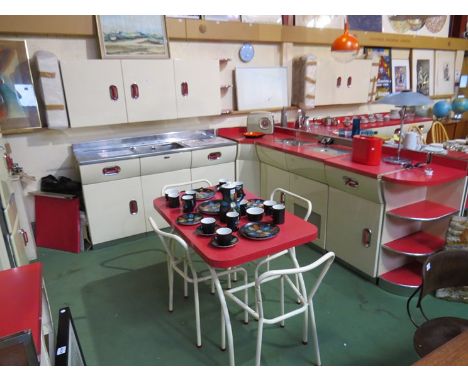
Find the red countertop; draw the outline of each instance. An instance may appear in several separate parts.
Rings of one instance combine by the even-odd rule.
[[[196,235],[195,230],[198,225],[188,226],[180,225],[175,222],[178,216],[182,214],[181,208],[168,208],[164,197],[154,199],[153,206],[172,225],[176,227],[177,230],[187,243],[192,246],[201,257],[210,265],[217,268],[227,268],[243,264],[281,251],[285,249],[311,242],[317,238],[318,230],[316,226],[307,222],[291,213],[286,211],[285,216],[285,223],[279,225],[280,231],[278,235],[273,238],[266,240],[253,240],[245,238],[237,232],[233,234],[238,237],[239,241],[235,246],[228,248],[217,248],[209,244],[213,237],[207,237]],[[247,199],[257,198],[255,196],[244,189]],[[240,219],[240,227],[248,222],[245,216]],[[263,217],[262,221],[267,222],[271,221],[271,216]],[[221,195],[218,191],[213,199],[221,199]],[[225,224],[217,222],[223,227]]]
[[[466,171],[437,164],[431,162],[431,164],[423,167],[410,169],[406,169],[390,174],[384,175],[382,178],[384,181],[408,185],[419,186],[430,186],[454,181],[460,179],[464,179],[466,175]],[[433,171],[433,175],[426,175],[425,170],[426,167],[430,167]]]
[[[37,354],[40,354],[41,346],[41,339],[40,335],[41,331],[42,301],[42,287],[41,264],[37,262],[32,264],[22,266],[8,270],[0,271],[0,337],[13,334],[25,330],[31,330]]]
[[[404,172],[401,177],[396,176],[390,181],[406,184],[411,184],[419,186],[437,184],[447,182],[461,178],[462,171],[466,176],[468,172],[468,154],[457,153],[452,156],[439,155],[432,155],[432,162],[437,169],[431,177],[422,177],[423,171],[415,171],[409,172],[398,165],[389,164],[382,161],[379,166],[372,166],[356,163],[351,160],[351,147],[334,145],[330,148],[349,150],[349,154],[330,155],[311,150],[314,147],[323,147],[312,134],[320,134],[316,132],[308,134],[301,131],[297,132],[300,141],[310,141],[314,145],[296,146],[289,146],[276,141],[281,139],[296,138],[296,131],[275,127],[275,134],[267,134],[259,138],[247,138],[242,134],[246,131],[246,127],[234,127],[218,129],[218,135],[235,141],[241,144],[256,144],[313,160],[321,161],[328,165],[375,178],[388,174]],[[426,161],[427,153],[407,150],[401,150],[401,157],[411,159],[413,163]],[[382,150],[382,158],[396,155],[396,148],[384,146]],[[467,161],[460,160],[465,155]],[[423,122],[428,119],[419,119]]]

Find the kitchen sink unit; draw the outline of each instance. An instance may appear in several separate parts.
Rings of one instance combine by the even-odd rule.
[[[89,142],[73,145],[73,150],[80,172],[92,243],[98,244],[150,231],[152,230],[147,217],[153,217],[162,228],[166,223],[153,208],[153,199],[161,195],[162,187],[168,184],[206,178],[214,184],[221,178],[229,177],[234,180],[235,172],[236,143],[215,135],[213,129],[189,132],[171,133],[140,137]]]

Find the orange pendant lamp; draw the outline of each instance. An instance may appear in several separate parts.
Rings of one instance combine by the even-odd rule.
[[[344,33],[340,36],[333,42],[331,47],[332,55],[337,61],[342,62],[349,62],[353,60],[357,55],[359,51],[359,43],[357,38],[353,35],[349,33],[349,27],[347,17],[345,19],[345,28]]]

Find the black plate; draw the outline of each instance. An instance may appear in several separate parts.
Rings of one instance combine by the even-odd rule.
[[[203,202],[198,205],[198,211],[205,214],[214,215],[218,215],[220,211],[220,204],[222,200],[217,199],[215,200],[211,200]]]
[[[217,242],[216,237],[212,239],[211,244],[212,245],[215,247],[220,248],[227,248],[232,247],[237,244],[238,240],[239,241],[238,237],[234,236],[233,235],[229,245],[221,245]]]
[[[264,200],[262,199],[249,199],[247,204],[246,209],[248,208],[255,207],[263,208],[263,204]]]
[[[200,187],[202,188],[195,189],[196,193],[196,200],[199,201],[208,200],[214,197],[217,191],[207,188]]]
[[[186,213],[177,217],[176,222],[181,225],[195,225],[200,223],[201,219],[203,219],[203,215],[199,213]]]
[[[239,232],[245,237],[254,240],[265,240],[270,239],[274,237],[279,233],[280,229],[278,226],[271,223],[261,222],[252,222],[246,224],[240,228]]]

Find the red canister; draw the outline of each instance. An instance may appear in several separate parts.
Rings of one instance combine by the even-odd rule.
[[[355,162],[367,165],[371,165],[375,166],[380,164],[382,152],[382,148],[383,140],[380,138],[357,135],[353,137],[352,148],[352,161]]]

